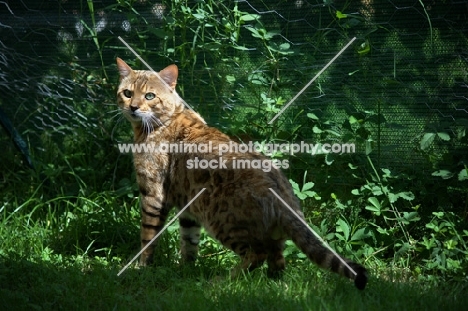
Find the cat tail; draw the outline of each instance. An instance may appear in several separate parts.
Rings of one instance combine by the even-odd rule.
[[[286,208],[282,215],[283,225],[283,229],[291,238],[301,251],[305,253],[309,259],[324,269],[328,269],[343,276],[353,280],[355,285],[358,289],[363,290],[367,283],[367,271],[363,266],[348,259],[342,257],[325,245],[320,238],[313,233],[311,228],[305,222],[302,212],[296,210],[295,214]],[[297,214],[301,219],[296,216]]]

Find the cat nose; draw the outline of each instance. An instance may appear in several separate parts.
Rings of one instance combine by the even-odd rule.
[[[134,112],[140,107],[136,106],[132,106],[131,104],[130,108],[132,112]]]

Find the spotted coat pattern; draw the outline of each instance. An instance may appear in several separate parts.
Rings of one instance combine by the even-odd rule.
[[[174,207],[181,209],[202,189],[207,188],[188,208],[180,217],[181,251],[183,261],[194,261],[197,256],[201,226],[225,246],[241,257],[240,265],[233,270],[233,275],[243,270],[251,270],[267,262],[269,274],[274,276],[286,268],[283,253],[286,239],[290,239],[316,264],[353,280],[358,288],[363,289],[368,281],[365,267],[344,258],[340,259],[321,243],[297,217],[293,215],[269,189],[273,190],[303,218],[299,202],[294,194],[291,185],[281,170],[272,168],[268,173],[261,169],[232,169],[235,159],[254,160],[268,160],[265,156],[254,152],[242,153],[231,151],[222,155],[227,168],[187,169],[187,162],[194,159],[219,160],[218,145],[231,142],[230,138],[215,128],[207,126],[199,115],[185,107],[175,90],[178,71],[174,64],[157,73],[146,71],[132,70],[123,60],[116,59],[120,75],[120,84],[117,91],[118,105],[132,125],[135,143],[157,144],[161,142],[195,144],[211,142],[214,151],[210,153],[190,153],[148,152],[134,153],[134,163],[141,199],[141,246],[145,247],[154,236],[163,228],[169,211]],[[150,245],[142,254],[140,260],[141,265],[151,264],[153,260],[154,245]]]

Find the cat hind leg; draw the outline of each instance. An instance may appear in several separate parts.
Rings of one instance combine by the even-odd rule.
[[[181,249],[182,261],[187,263],[189,262],[193,262],[196,260],[198,253],[198,246],[200,239],[200,233],[201,227],[199,223],[191,218],[185,217],[182,215],[179,219],[180,228],[181,244]]]
[[[279,240],[277,241],[271,241],[268,245],[268,255],[267,259],[268,269],[267,275],[272,278],[276,278],[280,277],[282,273],[285,269],[285,259],[283,253],[285,246],[285,240]]]
[[[241,254],[240,253],[241,260],[240,264],[233,268],[231,272],[231,277],[234,278],[238,277],[240,275],[244,272],[251,271],[263,265],[263,264],[267,258],[268,255],[265,253],[256,253],[252,250],[250,250],[245,253]]]

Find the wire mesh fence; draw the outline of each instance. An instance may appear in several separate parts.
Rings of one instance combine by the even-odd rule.
[[[357,154],[369,152],[382,167],[408,167],[431,170],[435,163],[427,159],[433,156],[448,166],[455,166],[466,158],[468,115],[467,79],[468,69],[468,5],[466,1],[388,0],[335,1],[331,0],[303,1],[150,1],[34,1],[0,1],[0,119],[5,129],[0,138],[6,149],[19,148],[14,153],[28,158],[28,147],[38,158],[50,140],[59,144],[76,144],[83,140],[101,147],[115,145],[116,141],[129,139],[125,134],[114,134],[119,123],[114,102],[114,88],[118,80],[114,63],[116,55],[125,59],[133,66],[143,68],[117,38],[122,35],[156,70],[174,62],[180,67],[179,92],[209,123],[235,135],[257,139],[274,138],[280,141],[306,140],[314,142],[347,141],[356,143]],[[357,41],[270,127],[266,123],[354,36]]]

